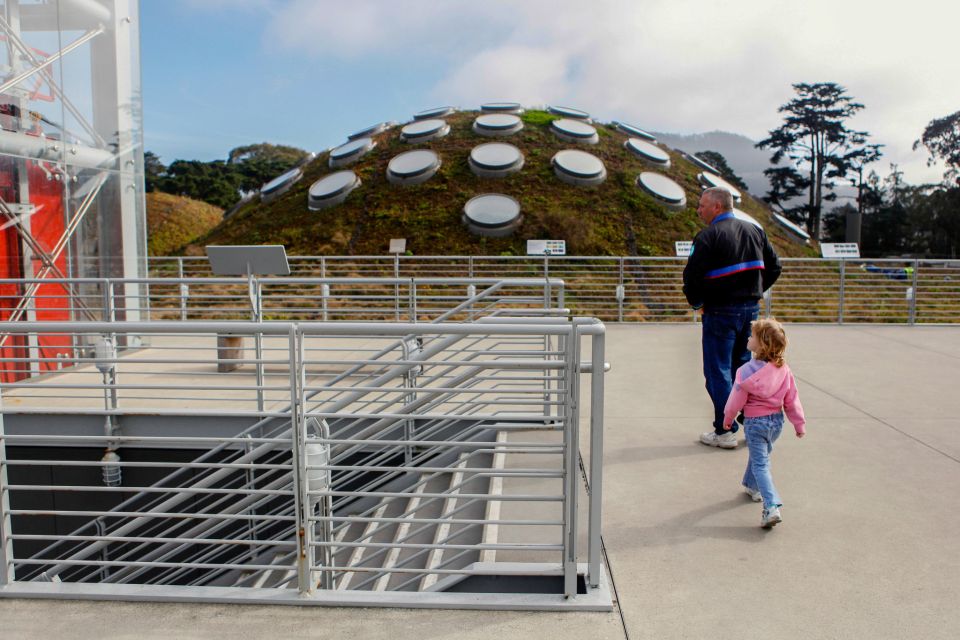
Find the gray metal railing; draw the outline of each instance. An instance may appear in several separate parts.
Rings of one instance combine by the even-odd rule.
[[[493,317],[470,323],[284,323],[220,322],[0,323],[0,331],[14,335],[63,336],[100,345],[92,358],[38,380],[0,383],[0,595],[38,595],[46,590],[83,595],[91,582],[119,597],[150,585],[156,597],[200,598],[204,587],[278,588],[295,597],[324,599],[360,591],[438,591],[461,579],[524,569],[531,575],[557,575],[566,597],[576,596],[578,571],[594,589],[600,584],[600,527],[604,351],[603,324],[591,319]],[[250,425],[229,436],[141,433],[131,426],[144,417],[231,417]],[[262,379],[249,364],[231,373],[218,373],[218,334],[263,334]],[[579,382],[583,372],[592,372],[588,508],[579,506]],[[50,420],[45,431],[17,429],[17,417],[73,416],[104,421],[101,434]],[[81,453],[65,459],[22,454],[26,447],[70,447]],[[133,336],[149,337],[141,348],[111,351],[102,345],[134,343]],[[583,340],[592,340],[591,363],[580,362]],[[69,532],[42,529],[67,520],[78,524]],[[55,480],[26,482],[30,469]],[[28,497],[52,496],[43,506]]]
[[[685,259],[666,257],[586,257],[564,256],[524,257],[484,256],[397,256],[339,257],[291,257],[291,268],[293,275],[329,277],[437,277],[457,275],[499,278],[551,277],[565,282],[565,305],[575,314],[618,322],[688,322],[695,318],[682,295],[681,282]],[[770,311],[782,320],[793,322],[866,323],[955,323],[960,311],[960,260],[879,259],[875,260],[783,258],[783,277],[772,290],[768,304]],[[149,270],[154,275],[206,277],[210,274],[207,258],[155,257],[149,259]]]

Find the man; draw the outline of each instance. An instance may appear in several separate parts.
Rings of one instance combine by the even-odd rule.
[[[699,440],[706,445],[730,449],[736,448],[738,444],[736,433],[739,427],[735,421],[730,431],[723,430],[723,409],[732,387],[736,370],[751,359],[746,344],[751,332],[751,322],[759,316],[759,301],[763,293],[772,286],[782,272],[778,257],[762,228],[734,217],[732,197],[729,191],[715,186],[702,192],[697,214],[707,226],[696,235],[683,275],[683,292],[694,310],[702,308],[702,348],[705,385],[714,407],[713,430],[702,434]]]

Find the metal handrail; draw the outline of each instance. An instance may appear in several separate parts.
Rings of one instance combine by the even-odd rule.
[[[392,256],[298,256],[290,259],[293,274],[337,275],[351,273],[378,276],[452,275],[466,273],[468,277],[560,277],[566,282],[566,304],[574,314],[595,317],[607,322],[687,322],[697,319],[685,301],[680,286],[685,258],[617,256]],[[936,324],[955,324],[960,313],[960,259],[856,259],[782,258],[783,273],[766,304],[769,313],[789,322]],[[151,257],[148,263],[152,273],[186,273],[200,277],[209,271],[206,257]]]
[[[510,518],[462,517],[470,506],[487,501],[559,499],[566,506],[564,519],[533,518],[533,523],[554,522],[567,529],[560,541],[518,545],[533,551],[564,551],[566,586],[575,585],[576,551],[570,551],[569,529],[576,526],[571,448],[575,446],[574,379],[579,378],[579,345],[582,334],[602,339],[603,327],[594,321],[569,321],[559,318],[492,318],[468,325],[448,324],[186,322],[122,323],[0,323],[0,330],[16,335],[66,332],[94,335],[214,335],[223,331],[260,332],[268,339],[288,338],[289,408],[278,410],[238,437],[223,439],[213,450],[237,452],[221,461],[207,453],[113,511],[90,513],[101,519],[110,512],[114,525],[61,537],[60,548],[79,550],[65,557],[7,558],[8,567],[35,567],[49,578],[90,580],[107,570],[112,583],[163,579],[200,585],[198,574],[223,575],[245,568],[262,572],[295,569],[300,592],[312,593],[316,574],[330,576],[326,586],[347,572],[372,573],[357,584],[380,583],[391,575],[411,574],[404,585],[423,575],[468,575],[471,570],[458,564],[466,552],[519,548],[516,544],[464,542],[466,529],[510,522]],[[363,537],[347,540],[337,537],[355,522],[334,524],[340,513],[304,511],[304,506],[324,499],[407,498],[419,486],[425,505],[457,495],[460,501],[445,519],[461,528],[429,544],[414,539],[437,520],[410,508],[385,520],[367,506],[356,515],[389,527],[398,517],[411,527],[390,545],[374,540],[376,527]],[[363,371],[360,363],[347,366],[353,373],[326,384],[306,383],[313,376],[304,346],[331,336],[381,338],[396,346],[412,336],[424,342],[417,352],[391,362],[385,359],[390,350],[373,359],[361,354],[361,362],[383,362],[380,373]],[[556,496],[519,495],[494,497],[465,490],[469,482],[487,477],[520,478],[529,476],[564,479],[564,490]],[[516,418],[541,420],[542,428],[564,434],[558,449],[521,441],[505,445],[471,441],[479,432],[507,428]],[[564,465],[558,472],[534,467],[499,471],[469,464],[484,452],[563,452]],[[294,496],[297,528],[327,532],[317,540],[296,541],[298,553],[276,563],[264,563],[265,550],[294,544],[280,532],[290,530],[290,510],[269,506],[283,496]],[[304,479],[312,472],[347,474],[364,469],[384,477],[351,490],[307,488]],[[307,439],[307,422],[312,417],[351,420],[360,414],[378,418],[344,435]],[[343,564],[342,550],[363,546],[375,553],[406,553],[379,570]],[[521,412],[498,410],[496,398],[481,402],[470,399],[482,394],[522,398],[526,393],[540,398]],[[204,517],[185,521],[175,505],[189,496],[209,496],[196,506]],[[331,446],[332,454],[326,464],[307,464],[306,443]],[[452,550],[437,565],[414,569],[413,560],[440,546]],[[439,492],[426,486],[458,465],[464,479]],[[223,556],[222,541],[242,542],[252,536],[258,538],[242,556]],[[422,416],[415,439],[394,440],[398,430],[410,416]],[[4,526],[0,549],[8,549],[13,540],[49,540],[41,534],[22,535]],[[383,452],[399,453],[415,444],[417,452],[401,465],[385,464]],[[542,387],[543,378],[518,375],[524,372],[563,372],[556,385]],[[398,491],[383,483],[411,473],[421,476]],[[544,413],[548,395],[567,408],[557,416]],[[496,369],[500,354],[507,354],[498,369],[508,373],[498,387],[487,373]],[[138,386],[90,381],[88,389],[127,389]],[[466,447],[466,458],[442,463],[442,454]],[[103,435],[120,446],[139,440],[120,433]],[[222,491],[216,483],[239,477],[243,488]],[[597,585],[600,562],[590,555],[591,585]],[[22,436],[2,435],[2,447],[30,440]],[[136,351],[116,357],[118,367],[136,361]],[[185,477],[185,469],[204,473],[199,484]],[[115,415],[130,413],[122,393]],[[351,458],[373,445],[375,450],[361,462]],[[232,537],[232,522],[243,526],[244,538]],[[19,462],[0,458],[0,473]],[[315,565],[313,550],[326,555],[328,562]],[[30,491],[26,485],[7,485],[7,491]],[[246,454],[235,448],[250,434]],[[5,523],[12,515],[9,506],[0,506]],[[41,515],[20,508],[13,516]],[[266,474],[254,484],[247,472]],[[285,464],[282,456],[293,448],[294,458]],[[77,411],[103,416],[102,408]],[[422,378],[408,378],[414,369],[423,370]],[[9,386],[11,392],[22,393],[23,385]],[[118,467],[137,467],[136,463],[123,461]],[[12,572],[5,572],[6,582],[15,582]],[[23,412],[4,405],[3,413]],[[313,390],[326,395],[308,400]],[[563,342],[562,348],[551,346],[555,338]],[[110,547],[109,558],[97,556]]]

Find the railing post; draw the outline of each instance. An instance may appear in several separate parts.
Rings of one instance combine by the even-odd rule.
[[[9,485],[7,470],[6,444],[3,417],[0,412],[0,587],[10,584],[15,581],[13,548],[12,543],[12,523],[10,514]],[[0,397],[0,407],[2,407],[2,397]]]
[[[912,326],[916,323],[918,288],[918,280],[919,260],[915,260],[911,282],[909,301],[909,313],[908,324]]]
[[[844,320],[845,300],[845,283],[846,259],[841,258],[840,263],[839,299],[838,318],[838,324],[842,325]]]
[[[187,303],[189,296],[189,286],[182,282],[179,284],[180,304],[180,314],[182,322],[187,320]]]
[[[310,521],[311,509],[306,489],[305,432],[302,377],[302,337],[298,325],[292,324],[289,331],[289,351],[291,444],[294,506],[296,517],[297,563],[298,589],[301,595],[311,595],[313,590],[312,563],[312,526]]]
[[[262,340],[262,332],[258,330],[254,334],[255,357],[256,361],[257,409],[261,414],[264,410],[264,366],[262,360],[263,355]],[[259,278],[255,278],[252,274],[248,274],[248,282],[251,305],[252,305],[252,320],[258,324],[262,323],[262,301],[261,284]]]
[[[601,529],[603,465],[603,431],[605,356],[605,333],[592,335],[591,365],[590,446],[590,465],[589,476],[590,480],[589,499],[588,540],[588,571],[589,587],[594,588],[599,587],[601,567]]]
[[[410,281],[409,306],[409,321],[413,323],[417,323],[417,286],[415,280],[411,278]]]
[[[328,302],[330,295],[330,285],[325,283],[321,285],[321,308],[322,312],[321,317],[324,322],[329,321]]]
[[[625,288],[624,271],[625,273],[624,257],[621,256],[618,261],[619,263],[619,271],[617,291],[618,309],[618,322],[623,322],[624,310]]]
[[[103,278],[102,283],[103,309],[104,319],[105,322],[111,322],[115,320],[114,314],[113,295],[113,285],[111,280]]]
[[[572,325],[567,338],[565,353],[567,363],[565,370],[567,378],[565,386],[567,396],[565,400],[566,413],[563,426],[564,430],[564,528],[562,568],[563,572],[564,594],[567,598],[574,597],[577,593],[577,556],[576,552],[577,534],[577,507],[579,471],[578,423],[579,409],[579,340],[580,336],[576,325]]]

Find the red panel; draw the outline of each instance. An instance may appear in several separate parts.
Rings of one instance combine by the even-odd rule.
[[[63,205],[63,182],[53,179],[52,167],[42,167],[37,163],[30,161],[28,171],[30,201],[37,209],[30,219],[31,233],[42,249],[50,255],[64,233],[65,225]],[[69,296],[65,287],[60,283],[42,284],[38,289],[35,298],[36,320],[41,321],[70,321]],[[69,336],[44,335],[39,337],[40,358],[68,360],[73,357],[72,341]],[[55,370],[68,363],[54,361],[40,363],[40,371]],[[62,274],[67,275],[66,250],[54,262]],[[37,275],[43,267],[42,261],[33,258],[33,271]],[[54,273],[48,272],[47,277],[57,277]]]

